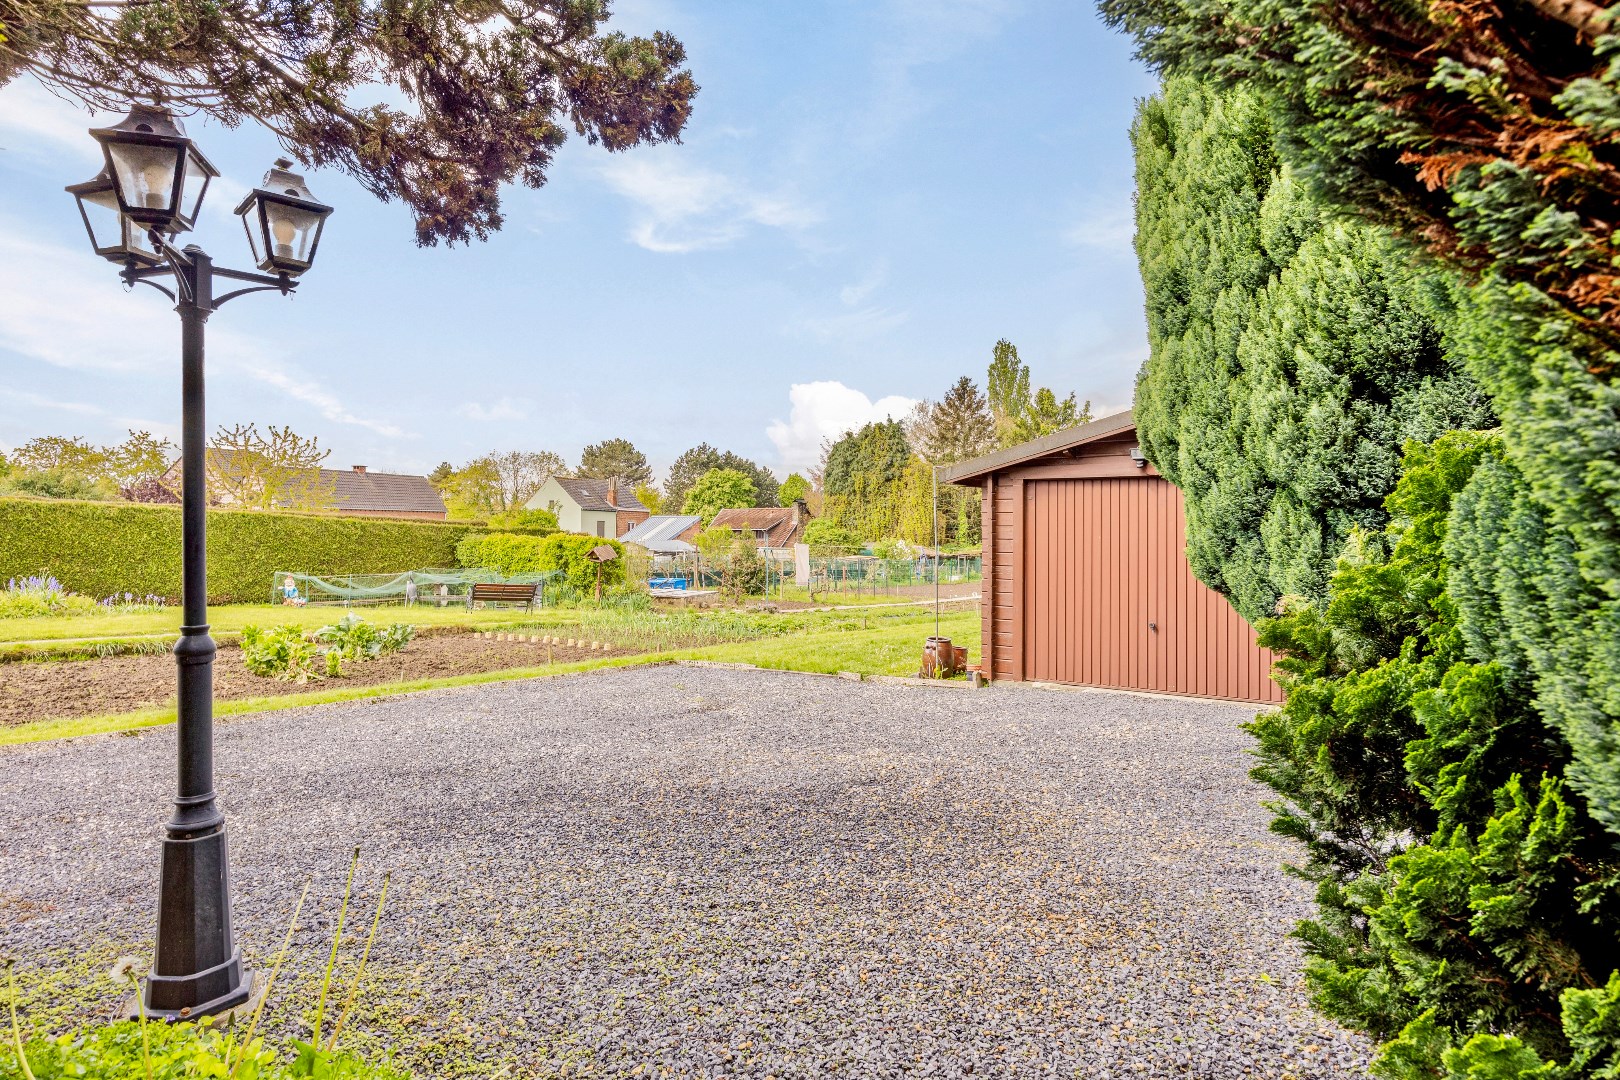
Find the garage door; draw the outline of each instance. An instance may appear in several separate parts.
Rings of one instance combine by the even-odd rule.
[[[1282,701],[1281,689],[1267,676],[1275,657],[1257,645],[1254,632],[1223,598],[1193,577],[1183,554],[1184,520],[1180,491],[1160,477],[1033,480],[1024,483],[1023,622],[1025,679],[1259,701]]]

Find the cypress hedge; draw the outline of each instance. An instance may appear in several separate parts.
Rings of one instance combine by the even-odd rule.
[[[395,573],[418,568],[455,566],[456,544],[480,526],[470,523],[221,510],[208,513],[208,582],[210,603],[267,602],[276,571],[322,574]],[[72,591],[98,598],[126,592],[179,599],[181,511],[175,506],[0,498],[0,580],[48,571]]]

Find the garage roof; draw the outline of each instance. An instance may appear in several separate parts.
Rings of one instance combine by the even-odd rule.
[[[1105,437],[1134,429],[1133,411],[1127,410],[1036,439],[945,467],[940,474],[942,481],[959,483],[972,480],[1007,467],[1065,451]]]

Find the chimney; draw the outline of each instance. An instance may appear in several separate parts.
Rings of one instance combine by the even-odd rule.
[[[607,500],[612,507],[617,508],[619,504],[618,493],[618,479],[615,477],[609,479],[607,494]]]
[[[367,466],[363,465],[355,465],[351,467],[355,473],[363,475],[367,473]]]
[[[807,503],[803,498],[798,498],[793,501],[792,512],[792,522],[795,530],[799,529],[810,516]]]

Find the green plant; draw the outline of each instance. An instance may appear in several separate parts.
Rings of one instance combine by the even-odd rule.
[[[809,521],[803,531],[803,542],[809,546],[814,556],[838,556],[859,553],[862,541],[850,530],[827,519],[819,518]]]
[[[1296,931],[1309,953],[1307,976],[1316,1004],[1331,1016],[1386,1043],[1373,1071],[1388,1080],[1479,1077],[1603,1078],[1620,1053],[1620,866],[1610,836],[1565,780],[1570,748],[1532,704],[1530,681],[1497,659],[1480,659],[1468,639],[1492,620],[1487,597],[1459,579],[1478,571],[1477,546],[1514,538],[1481,503],[1529,504],[1496,436],[1460,432],[1407,448],[1402,479],[1388,500],[1391,522],[1380,533],[1360,533],[1333,577],[1325,609],[1296,600],[1282,617],[1262,625],[1261,643],[1280,653],[1287,704],[1249,725],[1259,744],[1256,777],[1279,793],[1273,830],[1302,842],[1308,858],[1298,873],[1317,884],[1318,915]]]
[[[254,675],[302,684],[322,676],[316,665],[320,660],[320,651],[299,626],[289,624],[264,628],[249,626],[242,630],[242,648],[245,667]]]
[[[404,569],[454,565],[456,543],[474,529],[468,524],[242,511],[216,510],[208,512],[209,547],[208,578],[210,603],[261,602],[274,573],[290,569],[315,574],[397,573]],[[0,498],[0,577],[28,575],[48,565],[66,588],[87,596],[152,595],[176,601],[180,594],[180,514],[178,506],[94,503]]]
[[[321,1019],[342,937],[340,917],[320,991],[320,1004],[309,1040],[292,1039],[290,1047],[277,1047],[256,1035],[267,998],[273,992],[308,892],[307,884],[296,905],[285,938],[270,971],[265,991],[240,1035],[233,1023],[149,1023],[140,1008],[137,1022],[102,1024],[54,1038],[35,1037],[24,1042],[15,1009],[15,981],[7,962],[11,993],[10,1052],[0,1056],[0,1080],[191,1080],[196,1077],[223,1080],[409,1080],[409,1074],[388,1063],[370,1062],[338,1048],[339,1037],[351,1014],[386,903],[389,879],[385,874],[371,926],[359,964],[329,1038],[322,1040]],[[140,961],[126,957],[114,968],[113,979],[141,999]],[[359,858],[357,849],[340,910],[347,911]]]
[[[1384,498],[1395,485],[1402,445],[1409,439],[1431,440],[1449,429],[1489,427],[1495,422],[1484,396],[1447,348],[1441,284],[1384,232],[1328,213],[1276,155],[1271,102],[1252,88],[1222,89],[1182,77],[1167,79],[1159,96],[1142,102],[1131,134],[1136,152],[1138,251],[1146,297],[1150,355],[1138,378],[1135,413],[1142,450],[1186,498],[1188,560],[1196,574],[1252,621],[1272,615],[1281,595],[1323,599],[1335,560],[1353,528],[1381,529]]]
[[[411,624],[395,623],[382,628],[367,622],[352,612],[343,617],[338,623],[322,627],[311,633],[313,640],[324,645],[327,657],[336,656],[344,660],[370,660],[404,647],[413,637],[415,628]]]
[[[757,495],[754,482],[748,474],[736,469],[711,469],[698,478],[685,496],[682,513],[701,516],[707,524],[723,509],[754,507]]]
[[[262,629],[255,626],[245,627],[242,633],[242,646],[245,665],[252,674],[302,684],[313,678],[335,678],[343,675],[342,662],[350,660],[371,660],[401,648],[413,638],[415,627],[399,623],[380,628],[349,612],[337,623],[309,631],[291,624]]]

